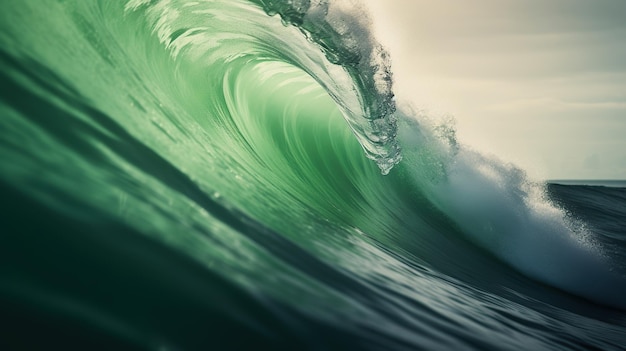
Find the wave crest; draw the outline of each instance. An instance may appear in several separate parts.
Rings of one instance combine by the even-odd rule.
[[[396,139],[397,131],[397,120],[394,114],[396,107],[394,99],[391,67],[388,53],[374,38],[370,29],[370,21],[365,12],[357,10],[356,5],[318,0],[314,1],[306,0],[278,1],[272,0],[256,0],[270,17],[279,13],[284,24],[298,27],[308,40],[316,44],[322,51],[329,62],[342,66],[350,76],[355,88],[360,96],[362,109],[359,116],[349,116],[348,121],[357,132],[357,136],[369,158],[376,161],[383,174],[387,174],[393,166],[401,160],[401,151]]]

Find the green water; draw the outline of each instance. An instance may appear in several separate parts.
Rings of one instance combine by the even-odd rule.
[[[29,349],[58,344],[79,349],[103,348],[188,349],[226,348],[343,349],[516,349],[510,335],[543,349],[570,343],[612,348],[621,339],[624,282],[614,256],[599,254],[605,246],[545,198],[544,187],[527,179],[521,170],[458,145],[450,126],[431,124],[405,111],[395,111],[388,59],[357,10],[346,14],[335,2],[283,1],[77,1],[5,1],[0,6],[0,209],[4,217],[0,239],[0,305],[10,326],[0,346]]]
[[[182,2],[145,6],[140,3],[50,2],[47,7],[33,0],[3,12],[3,22],[13,36],[4,37],[3,72],[7,77],[2,108],[3,122],[2,174],[7,182],[68,216],[84,219],[114,219],[193,258],[240,285],[289,300],[324,299],[334,306],[348,305],[339,295],[286,264],[239,232],[241,227],[268,228],[332,262],[353,257],[366,261],[369,254],[357,248],[370,240],[360,232],[376,233],[377,241],[396,234],[402,210],[391,206],[400,202],[397,194],[387,192],[382,185],[392,186],[394,179],[381,177],[377,165],[369,160],[343,117],[346,109],[330,97],[342,86],[326,89],[309,74],[321,74],[328,84],[350,78],[346,73],[330,78],[339,69],[326,62],[323,53],[292,27],[288,27],[245,2],[198,4],[199,10]],[[233,28],[233,17],[248,17],[250,22]],[[296,45],[307,49],[293,54],[287,49]]]

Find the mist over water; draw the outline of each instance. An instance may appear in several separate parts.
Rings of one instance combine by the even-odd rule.
[[[0,240],[0,300],[8,328],[1,344],[13,349],[50,346],[168,349],[240,348],[252,347],[322,349],[518,349],[522,344],[533,349],[620,349],[625,331],[624,222],[625,188],[546,185],[530,180],[520,168],[479,153],[456,140],[454,127],[395,104],[389,56],[374,38],[363,14],[344,2],[310,1],[46,1],[32,1],[0,5],[0,158],[1,208],[6,217]]]

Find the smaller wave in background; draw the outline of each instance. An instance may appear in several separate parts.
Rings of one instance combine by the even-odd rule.
[[[551,184],[570,185],[577,185],[596,186],[613,187],[622,188],[626,188],[626,180],[548,180],[547,182]]]

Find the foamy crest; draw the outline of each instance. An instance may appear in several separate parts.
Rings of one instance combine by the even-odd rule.
[[[426,148],[440,155],[432,158],[440,164],[433,168],[442,169],[437,178],[425,177],[422,167],[413,168],[414,175],[433,203],[459,226],[469,239],[524,274],[551,285],[597,302],[606,303],[624,308],[626,304],[623,297],[626,290],[626,281],[611,269],[612,262],[606,257],[581,223],[577,223],[547,199],[544,184],[530,180],[523,170],[496,158],[483,155],[464,145],[452,144],[445,135],[437,136],[439,126],[429,126],[427,122],[420,126],[412,122],[413,135],[423,135],[419,138],[407,138],[408,132],[400,132],[400,138],[407,159],[421,159],[410,155]],[[431,145],[438,139],[439,146]]]

